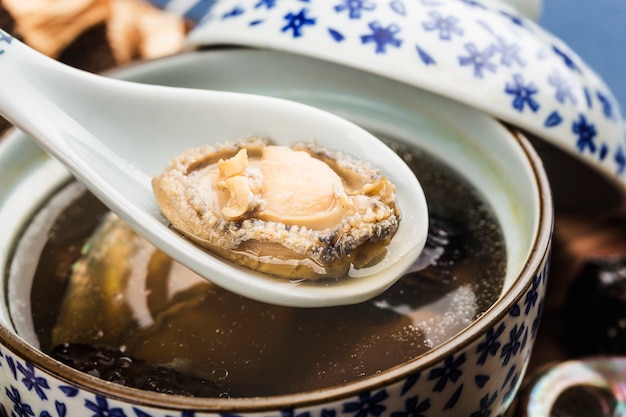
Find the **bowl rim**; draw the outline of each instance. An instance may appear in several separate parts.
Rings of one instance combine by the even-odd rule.
[[[13,332],[0,325],[0,343],[15,355],[28,361],[40,369],[66,383],[86,391],[103,395],[108,398],[139,405],[165,409],[188,410],[211,412],[237,412],[266,411],[292,407],[314,406],[354,396],[364,391],[372,391],[401,381],[410,375],[439,361],[444,357],[463,349],[482,336],[481,329],[487,328],[502,319],[509,311],[524,295],[533,284],[533,279],[546,261],[552,233],[552,207],[548,182],[544,172],[540,168],[540,160],[521,132],[508,128],[512,136],[520,145],[531,164],[540,194],[539,228],[531,249],[531,254],[512,285],[484,314],[482,319],[473,322],[462,331],[437,347],[435,352],[431,351],[381,373],[348,383],[306,392],[267,397],[215,398],[193,398],[176,395],[167,395],[131,388],[102,380],[69,367],[54,360],[29,344]],[[15,132],[2,139],[2,146],[20,139],[19,132]]]
[[[548,255],[542,248],[548,248],[552,235],[551,206],[548,181],[540,167],[540,161],[522,134],[510,129],[513,136],[521,146],[532,165],[540,192],[540,222],[536,238],[531,249],[531,255],[513,284],[485,313],[482,320],[475,321],[462,331],[437,347],[436,355],[421,355],[408,362],[402,364],[376,375],[372,375],[349,383],[307,392],[265,397],[217,398],[193,398],[176,395],[164,395],[107,382],[64,365],[42,353],[11,331],[0,325],[0,342],[17,356],[21,357],[60,380],[84,390],[105,395],[109,398],[145,406],[167,409],[221,412],[243,412],[276,410],[288,404],[292,406],[312,406],[330,402],[356,395],[367,390],[375,390],[399,382],[419,369],[424,368],[455,352],[463,349],[481,336],[481,332],[470,330],[489,327],[493,323],[498,321],[508,314],[510,307],[516,304],[533,284],[533,277],[540,269]],[[3,138],[2,142],[19,138],[17,134]]]
[[[364,391],[373,391],[399,382],[420,369],[427,368],[451,354],[464,349],[480,338],[486,329],[503,319],[533,284],[534,279],[548,259],[553,227],[553,210],[550,186],[540,158],[526,138],[519,130],[496,120],[518,145],[533,175],[538,203],[538,224],[527,259],[511,285],[483,315],[481,320],[475,320],[463,330],[437,347],[409,361],[375,375],[368,376],[356,381],[310,391],[281,395],[261,397],[219,398],[197,398],[156,393],[115,384],[81,372],[54,360],[29,344],[14,332],[0,325],[0,345],[57,379],[82,390],[126,403],[148,407],[170,410],[193,410],[197,412],[261,412],[289,408],[297,408],[325,404],[355,396]],[[0,138],[0,152],[6,146],[13,146],[24,138],[20,132],[13,129]]]

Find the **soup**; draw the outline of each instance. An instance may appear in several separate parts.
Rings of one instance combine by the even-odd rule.
[[[213,397],[243,397],[283,395],[342,384],[385,371],[419,356],[458,333],[490,307],[501,293],[507,263],[502,231],[485,201],[459,174],[426,153],[394,142],[389,142],[418,176],[426,194],[431,222],[426,248],[417,263],[389,290],[368,302],[349,306],[325,308],[289,308],[253,301],[220,289],[171,260],[133,232],[86,191],[70,201],[50,229],[35,272],[31,296],[33,327],[42,351],[72,367],[110,381],[138,388],[173,394]]]

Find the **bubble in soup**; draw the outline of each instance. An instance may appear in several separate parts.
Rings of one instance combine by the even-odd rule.
[[[175,262],[130,230],[128,226],[112,215],[88,192],[76,200],[56,221],[38,263],[31,296],[33,320],[42,350],[72,367],[110,381],[142,389],[173,394],[212,397],[241,397],[283,395],[343,384],[377,374],[418,357],[457,334],[490,307],[501,292],[505,273],[506,255],[501,228],[479,193],[451,168],[418,149],[390,142],[419,177],[429,203],[431,223],[425,251],[415,265],[390,289],[370,301],[350,306],[319,308],[293,308],[263,304],[220,289]]]

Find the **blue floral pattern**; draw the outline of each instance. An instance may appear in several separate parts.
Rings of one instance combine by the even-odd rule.
[[[623,175],[626,168],[626,155],[621,142],[616,146],[601,141],[601,128],[621,120],[614,99],[601,85],[585,85],[584,91],[574,91],[578,86],[569,72],[583,73],[587,71],[579,60],[562,46],[553,45],[551,49],[529,50],[519,41],[527,31],[536,30],[531,23],[511,15],[498,14],[507,23],[506,31],[486,23],[486,7],[476,0],[411,1],[373,1],[255,0],[247,4],[217,3],[206,20],[208,26],[237,22],[254,33],[256,28],[271,27],[277,39],[297,42],[316,36],[333,45],[348,45],[371,59],[410,50],[423,71],[453,63],[460,72],[473,80],[496,79],[496,88],[513,112],[538,118],[543,129],[560,129],[568,134],[578,153],[615,163],[617,175]],[[516,302],[475,339],[470,339],[447,353],[441,361],[408,372],[405,378],[388,385],[317,405],[248,414],[194,410],[158,409],[133,400],[133,395],[107,397],[106,393],[70,385],[42,366],[25,360],[5,346],[0,346],[0,416],[37,417],[63,417],[73,415],[97,417],[228,417],[243,416],[268,417],[306,417],[453,416],[462,413],[474,417],[503,415],[518,388],[528,363],[543,305],[549,259],[547,254]],[[520,72],[532,62],[547,60],[549,54],[558,59],[559,67],[552,62],[550,71],[537,73],[544,79],[533,78],[530,71]],[[424,40],[428,37],[447,45],[458,39],[454,53],[441,54]],[[311,8],[314,3],[324,5],[335,20],[326,21]],[[0,54],[5,54],[12,39],[0,31]],[[377,10],[387,8],[395,20],[371,15]],[[409,26],[405,23],[415,10],[423,12]],[[342,22],[362,22],[356,31],[350,30]],[[469,27],[482,31],[483,37],[469,37]],[[575,106],[582,102],[590,109],[597,109],[598,115]],[[451,3],[468,9],[462,14],[455,13]],[[504,379],[492,377],[493,369],[500,369]],[[414,42],[423,40],[419,47]]]
[[[460,409],[468,416],[501,416],[517,391],[529,359],[536,326],[541,316],[549,259],[547,255],[539,271],[507,315],[492,324],[479,339],[474,340],[459,352],[451,353],[440,362],[391,385],[325,404],[297,409],[289,408],[254,415],[258,417],[369,417],[417,417],[457,415]],[[246,413],[210,413],[194,410],[162,410],[107,397],[104,393],[98,393],[70,385],[35,365],[23,360],[5,347],[0,346],[0,416],[37,417],[63,417],[76,415],[95,417],[246,417]],[[502,367],[506,378],[492,378],[493,369]]]
[[[375,72],[464,102],[548,140],[593,164],[598,164],[609,175],[625,178],[626,130],[618,104],[600,78],[565,44],[545,31],[534,22],[520,16],[503,4],[500,9],[477,0],[241,0],[236,2],[216,1],[189,37],[192,43],[234,43],[273,48],[320,57]]]

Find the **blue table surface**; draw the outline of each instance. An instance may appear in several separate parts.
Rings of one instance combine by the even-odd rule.
[[[542,16],[539,23],[546,29],[564,41],[592,68],[596,71],[607,84],[616,97],[622,110],[622,114],[626,117],[626,0],[544,0]]]

